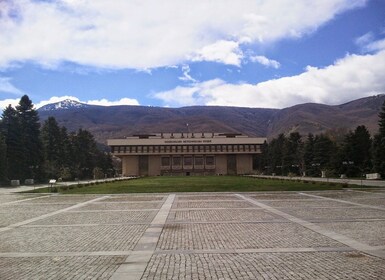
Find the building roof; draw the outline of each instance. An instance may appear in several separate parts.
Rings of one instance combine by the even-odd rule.
[[[108,139],[108,146],[133,145],[183,145],[206,144],[263,144],[266,140],[266,138],[258,137],[249,137],[249,136],[237,133],[207,133],[204,132],[200,133],[165,133],[143,134],[138,134],[128,137],[121,139]]]

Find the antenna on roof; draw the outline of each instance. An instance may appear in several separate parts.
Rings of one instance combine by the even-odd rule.
[[[189,134],[190,132],[189,127],[189,123],[186,123],[187,131]]]

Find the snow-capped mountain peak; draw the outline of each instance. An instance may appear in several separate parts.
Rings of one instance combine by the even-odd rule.
[[[54,103],[45,105],[38,109],[41,111],[45,111],[62,110],[76,109],[89,107],[90,105],[85,104],[78,101],[69,99],[66,99],[59,102]]]

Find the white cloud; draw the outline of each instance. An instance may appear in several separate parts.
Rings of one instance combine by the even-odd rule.
[[[78,98],[74,96],[67,95],[65,96],[54,96],[47,100],[40,101],[39,103],[35,104],[34,108],[40,108],[45,105],[59,102],[68,99],[91,105],[109,106],[124,105],[139,105],[139,102],[135,99],[127,98],[123,98],[119,100],[115,101],[110,101],[106,99],[94,100],[82,101]],[[21,98],[17,99],[10,99],[0,100],[0,110],[2,110],[8,106],[10,104],[14,107],[19,103],[20,99]]]
[[[377,41],[373,32],[369,32],[365,34],[357,38],[356,37],[355,43],[365,52],[376,52],[385,49],[385,39],[378,39]]]
[[[267,57],[263,56],[251,56],[250,59],[252,62],[256,62],[261,64],[267,67],[271,67],[277,69],[281,66],[279,62],[275,60],[269,59]]]
[[[49,99],[50,100],[45,100],[38,103],[35,107],[38,108],[48,104],[55,103],[68,99],[74,100],[83,103],[93,105],[107,106],[124,105],[139,105],[139,102],[135,99],[127,98],[123,98],[119,100],[115,101],[111,101],[106,99],[94,100],[82,101],[78,98],[73,96],[66,95],[68,96],[54,96]]]
[[[110,101],[106,99],[94,100],[90,100],[84,103],[86,103],[92,105],[108,106],[127,105],[139,105],[139,103],[136,99],[126,98],[122,98],[122,99],[115,101]]]
[[[237,1],[223,0],[170,0],[166,1],[150,0],[146,1],[106,0],[59,0],[55,1],[9,0],[0,2],[0,11],[2,15],[0,19],[0,67],[6,67],[19,62],[32,61],[46,67],[55,67],[63,61],[73,62],[82,65],[106,68],[131,68],[142,69],[181,64],[190,59],[206,60],[235,65],[239,65],[242,55],[240,48],[243,44],[267,44],[288,37],[300,37],[313,31],[344,11],[364,5],[367,0],[259,0],[241,0]]]
[[[10,93],[16,95],[23,95],[24,93],[23,91],[14,86],[11,82],[11,78],[5,77],[0,77],[0,92]]]
[[[190,67],[187,65],[183,65],[182,68],[183,76],[178,78],[180,79],[178,80],[181,80],[187,82],[196,82],[196,80],[189,74],[190,72]]]
[[[65,96],[52,96],[50,99],[41,101],[39,103],[35,104],[35,108],[39,108],[46,105],[59,102],[64,100],[68,99],[80,102],[79,98],[73,96],[67,95]]]
[[[365,46],[374,40],[374,36],[373,32],[369,32],[355,39],[355,42],[358,46],[363,47]]]
[[[335,62],[334,64],[324,68],[317,68],[308,66],[305,72],[296,76],[286,77],[255,84],[229,84],[224,81],[218,79],[199,83],[195,83],[189,87],[178,87],[172,90],[155,94],[154,97],[162,100],[167,104],[171,106],[204,105],[240,106],[249,107],[281,108],[307,102],[313,102],[329,104],[338,104],[362,97],[381,93],[385,93],[385,81],[382,74],[385,73],[385,50],[375,54],[359,55],[349,55]]]
[[[229,41],[221,40],[209,45],[205,46],[194,54],[191,59],[193,61],[210,61],[217,62],[230,65],[240,66],[243,55],[242,51],[239,47],[239,43],[234,41]]]
[[[383,39],[379,40],[373,41],[367,44],[366,49],[370,52],[374,51],[385,50],[385,39]]]
[[[16,107],[18,104],[20,100],[20,98],[18,99],[8,99],[0,100],[0,107],[1,113],[0,111],[0,116],[1,118],[2,110],[3,110],[10,105],[13,107]]]

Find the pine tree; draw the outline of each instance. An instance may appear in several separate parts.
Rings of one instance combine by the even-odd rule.
[[[43,148],[40,137],[40,124],[38,114],[34,107],[32,102],[26,94],[20,99],[19,104],[16,108],[19,115],[22,138],[24,157],[20,165],[20,168],[22,172],[22,179],[33,178],[42,179],[43,161],[44,159]]]
[[[323,134],[322,134],[315,136],[314,143],[314,156],[312,165],[314,168],[314,170],[318,176],[321,175],[321,171],[331,171],[332,167],[333,160],[333,156],[336,152],[336,148],[335,144],[330,138]]]
[[[379,127],[379,134],[381,137],[385,137],[385,100],[382,106],[381,110],[379,114],[379,119],[378,123]]]
[[[314,135],[310,133],[307,138],[304,147],[303,159],[304,165],[304,169],[306,176],[316,176],[317,174],[317,169],[314,160],[314,146],[315,140]]]
[[[41,137],[44,149],[45,160],[44,167],[46,174],[50,178],[56,178],[60,177],[60,170],[62,167],[63,155],[65,154],[64,150],[63,141],[60,128],[54,117],[49,117],[45,122],[41,130]]]
[[[4,138],[6,146],[6,163],[7,169],[5,172],[9,180],[19,180],[23,178],[23,170],[19,167],[23,165],[23,163],[25,158],[23,146],[21,128],[18,114],[16,110],[10,105],[5,108],[2,115],[2,119],[0,128]]]
[[[71,137],[73,157],[75,164],[72,165],[75,167],[74,173],[80,178],[93,178],[93,170],[96,166],[96,161],[98,153],[99,152],[97,148],[96,143],[92,134],[86,130],[80,128],[76,134],[72,134]]]
[[[301,152],[302,154],[302,148],[301,135],[297,132],[295,132],[290,134],[288,138],[287,137],[284,144],[283,157],[283,165],[282,170],[285,175],[291,173],[296,175],[300,175],[300,174],[302,159]]]
[[[378,123],[379,127],[379,132],[375,135],[373,143],[373,168],[375,172],[380,173],[383,178],[385,177],[385,101],[382,106],[382,108],[379,114],[379,119]]]
[[[5,139],[3,136],[1,130],[0,132],[0,186],[1,184],[1,183],[6,181],[7,179],[7,156],[6,158],[7,149]]]
[[[284,134],[280,134],[277,138],[272,140],[269,145],[268,150],[268,152],[270,160],[270,164],[272,172],[278,175],[282,175],[283,159],[285,140],[286,142],[286,136],[285,138]]]
[[[358,126],[355,131],[347,134],[342,145],[341,150],[338,161],[338,163],[341,167],[340,172],[341,174],[345,174],[350,177],[358,176],[362,176],[363,172],[369,172],[371,168],[371,147],[372,143],[369,132],[365,126]]]

